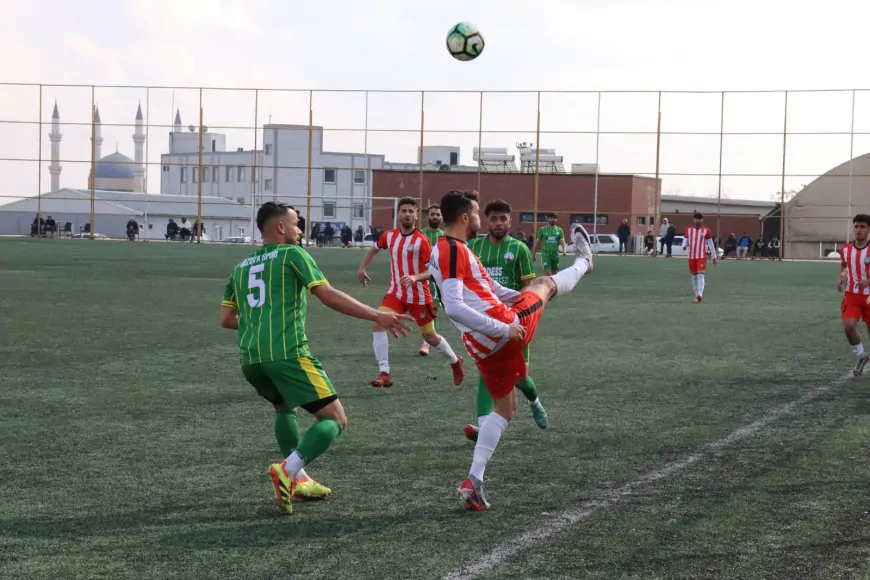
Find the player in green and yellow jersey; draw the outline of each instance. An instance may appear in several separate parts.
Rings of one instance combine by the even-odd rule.
[[[257,223],[263,239],[263,247],[234,267],[223,297],[220,319],[221,327],[237,330],[242,373],[258,394],[273,404],[275,411],[275,435],[285,460],[269,466],[277,501],[285,513],[292,513],[291,499],[322,499],[330,495],[330,490],[307,476],[303,467],[325,452],[346,426],[347,420],[343,407],[330,380],[309,348],[305,328],[308,290],[328,307],[350,316],[374,322],[398,337],[409,331],[410,317],[376,310],[331,287],[308,252],[299,245],[298,214],[289,206],[268,201],[258,210]],[[300,439],[296,415],[297,406],[313,414],[317,420]]]
[[[496,200],[488,203],[484,209],[489,231],[487,237],[478,237],[468,241],[468,247],[478,258],[490,277],[503,286],[515,290],[522,290],[535,279],[534,260],[527,244],[507,234],[511,227],[511,206],[503,200]],[[548,427],[548,416],[539,399],[534,381],[529,377],[516,382],[515,387],[520,390],[529,402],[534,420],[541,429]],[[493,411],[493,400],[481,376],[477,394],[477,411],[478,423]],[[464,430],[467,438],[477,441],[478,426],[466,425]],[[524,354],[527,365],[529,361],[529,347],[525,348]]]
[[[537,230],[534,253],[540,250],[542,259],[544,271],[544,275],[552,275],[559,271],[559,256],[567,254],[567,249],[564,232],[557,224],[558,216],[554,211],[547,214],[548,221],[548,225]]]
[[[433,249],[436,245],[437,239],[443,235],[443,230],[440,228],[442,220],[440,206],[437,204],[431,204],[427,210],[427,228],[423,229],[422,231],[429,241]],[[432,280],[428,280],[431,295],[436,309],[440,307],[441,305],[437,287]],[[419,352],[420,356],[428,356],[430,345],[424,341],[421,346]],[[437,318],[434,318],[433,328],[437,328]]]

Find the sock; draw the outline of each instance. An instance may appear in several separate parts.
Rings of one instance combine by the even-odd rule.
[[[692,282],[693,292],[696,297],[698,294],[698,282],[697,275],[692,275]]]
[[[520,390],[529,402],[533,403],[537,401],[538,395],[535,383],[530,377],[525,377],[527,378],[520,379],[515,383],[515,387]]]
[[[482,425],[481,417],[482,418],[492,413],[494,406],[494,402],[490,394],[485,385],[483,377],[480,377],[477,391],[476,402],[476,407],[478,419],[478,426]]]
[[[860,344],[854,345],[852,347],[853,353],[859,358],[864,355],[864,352],[863,343],[858,343]]]
[[[478,416],[478,429],[480,429],[483,425],[486,419],[486,415],[482,416]]]
[[[433,347],[450,363],[448,364],[453,364],[457,362],[458,358],[452,349],[447,341],[442,337],[439,343]]]
[[[389,344],[387,334],[384,330],[384,332],[373,332],[373,343],[375,355],[378,363],[380,372],[390,373],[389,360]]]
[[[580,257],[575,259],[574,265],[551,276],[557,287],[557,297],[571,292],[589,268],[589,263],[588,259]]]
[[[342,429],[338,421],[334,419],[321,419],[307,430],[298,447],[286,460],[286,471],[291,478],[297,477],[299,472],[305,465],[309,464],[326,451],[334,441],[341,434]]]
[[[295,410],[292,412],[276,412],[274,430],[281,454],[285,457],[289,455],[296,449],[299,444],[299,433],[297,421],[297,416]]]
[[[698,295],[703,296],[704,289],[705,283],[705,276],[702,272],[697,275],[698,287],[697,289]]]
[[[498,413],[492,412],[485,420],[479,432],[477,441],[474,452],[472,465],[470,471],[471,475],[482,481],[484,476],[485,467],[492,455],[499,441],[502,434],[508,425],[508,421]]]

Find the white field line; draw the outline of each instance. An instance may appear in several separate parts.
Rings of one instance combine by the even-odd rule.
[[[465,566],[445,576],[443,580],[470,580],[494,568],[521,551],[528,549],[554,535],[590,517],[600,510],[613,506],[636,491],[658,481],[675,475],[743,440],[756,434],[775,422],[789,416],[796,408],[813,401],[839,387],[851,377],[851,373],[824,386],[818,387],[799,398],[769,411],[756,421],[740,427],[725,437],[705,445],[685,456],[647,473],[623,486],[606,490],[594,498],[566,511],[552,519],[518,537],[508,540]]]

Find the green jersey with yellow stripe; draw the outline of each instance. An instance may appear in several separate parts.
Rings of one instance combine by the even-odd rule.
[[[495,244],[491,243],[489,236],[472,239],[467,243],[468,247],[479,259],[490,277],[504,287],[520,291],[522,280],[535,278],[534,263],[530,250],[525,243],[510,236],[506,236],[500,243]]]
[[[305,329],[307,310],[307,291],[327,281],[308,252],[299,245],[266,244],[234,268],[226,287],[222,304],[239,310],[239,326],[238,335],[241,364],[255,364],[279,360],[295,359],[311,357]]]
[[[557,226],[551,226],[547,225],[537,230],[537,240],[540,241],[540,251],[542,255],[549,256],[555,256],[560,254],[561,247],[560,242],[565,239],[564,233],[561,227]]]

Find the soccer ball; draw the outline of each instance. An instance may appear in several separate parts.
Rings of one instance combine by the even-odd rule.
[[[475,25],[467,22],[460,22],[450,29],[446,39],[447,49],[454,58],[461,61],[469,61],[475,59],[483,52],[485,44],[483,37]]]

